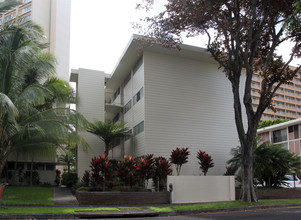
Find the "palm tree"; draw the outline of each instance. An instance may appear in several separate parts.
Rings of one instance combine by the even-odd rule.
[[[105,144],[105,153],[107,159],[109,152],[109,148],[113,141],[117,139],[118,138],[124,137],[129,130],[129,128],[125,127],[124,127],[126,123],[122,122],[118,123],[108,122],[97,121],[93,123],[90,123],[88,128],[87,131],[93,134],[94,134],[102,140]]]
[[[72,94],[72,90],[67,82],[55,78],[55,60],[53,56],[42,49],[48,44],[40,43],[44,40],[43,34],[39,26],[30,23],[25,26],[8,26],[0,28],[0,175],[10,153],[16,150],[31,152],[39,147],[48,151],[59,147],[63,147],[69,144],[73,146],[77,145],[87,150],[88,144],[82,137],[78,135],[78,131],[86,127],[87,123],[83,116],[72,110],[67,108],[55,108],[55,106],[64,106],[59,103],[70,103],[73,99]]]
[[[280,186],[286,175],[293,171],[298,174],[300,174],[301,166],[301,161],[300,156],[295,154],[291,153],[280,145],[274,144],[267,142],[259,146],[258,145],[254,146],[254,177],[258,180],[261,185],[268,187],[275,187]],[[233,171],[232,175],[239,172],[241,165],[241,147],[236,147],[231,150],[231,154],[233,157],[226,163],[230,164],[229,170]]]

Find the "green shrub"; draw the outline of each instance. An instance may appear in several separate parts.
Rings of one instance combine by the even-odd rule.
[[[77,173],[63,173],[62,176],[62,185],[66,185],[68,187],[72,187],[78,182],[78,178]]]

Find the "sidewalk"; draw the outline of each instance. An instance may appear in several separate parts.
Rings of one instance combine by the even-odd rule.
[[[73,194],[71,192],[70,188],[62,187],[55,187],[54,190],[54,206],[59,207],[78,207],[79,205],[77,200]]]

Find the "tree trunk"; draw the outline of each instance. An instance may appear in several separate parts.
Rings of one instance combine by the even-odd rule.
[[[7,158],[0,157],[1,158],[0,163],[0,175],[2,175],[2,170],[3,172],[7,159]]]
[[[32,159],[31,163],[30,176],[30,186],[32,186],[33,180],[32,181],[33,177],[33,156]]]
[[[241,146],[242,148],[242,174],[241,172],[242,178],[240,197],[240,200],[250,202],[256,202],[258,201],[256,192],[255,191],[253,181],[253,142],[255,141],[249,141],[251,142],[247,142]]]
[[[105,153],[104,151],[106,159],[108,159],[109,149],[109,144],[105,143]]]
[[[253,180],[253,150],[254,140],[256,135],[256,131],[257,126],[256,121],[254,118],[254,114],[251,113],[252,109],[247,108],[248,104],[248,95],[245,91],[245,103],[248,119],[248,125],[247,132],[245,132],[242,116],[242,109],[240,100],[239,85],[239,77],[238,79],[231,81],[232,85],[232,89],[234,101],[234,110],[235,120],[237,131],[241,146],[242,156],[242,183],[241,187],[240,200],[248,202],[258,202],[257,197],[254,189]]]

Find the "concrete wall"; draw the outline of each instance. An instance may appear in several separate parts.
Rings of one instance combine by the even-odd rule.
[[[172,199],[172,203],[176,204],[179,203],[190,203],[207,202],[226,201],[230,201],[235,200],[235,183],[234,176],[168,176],[167,181],[167,187],[171,182],[173,186]]]
[[[145,153],[155,153],[156,156],[163,156],[169,158],[172,150],[178,147],[188,147],[190,152],[189,162],[182,167],[181,174],[190,175],[199,175],[201,171],[196,157],[199,150],[205,151],[212,156],[215,166],[209,170],[208,175],[220,175],[226,172],[226,161],[230,159],[230,149],[239,145],[237,132],[234,119],[233,98],[230,82],[222,71],[218,69],[218,65],[214,63],[210,62],[146,51],[144,54],[145,86]]]
[[[78,80],[77,89],[78,99],[77,110],[86,117],[87,120],[91,122],[96,121],[104,121],[104,72],[92,70],[82,69],[78,69]],[[80,149],[78,151],[77,165],[79,178],[83,175],[84,171],[90,169],[89,166],[92,157],[97,156],[104,153],[104,143],[96,136],[90,133],[86,132],[81,134],[86,140],[89,144],[91,148],[88,153],[84,152]]]
[[[32,21],[40,25],[43,29],[48,42],[50,42],[50,46],[49,50],[55,57],[57,61],[56,71],[58,75],[58,77],[66,81],[70,80],[69,79],[70,67],[70,30],[71,8],[71,0],[32,0],[32,10],[31,17]]]

